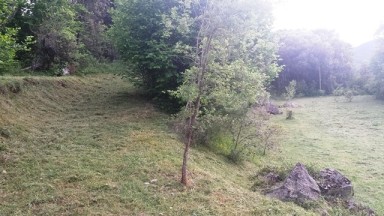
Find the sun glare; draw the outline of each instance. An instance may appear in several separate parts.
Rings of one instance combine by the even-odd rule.
[[[335,30],[339,35],[341,39],[355,46],[373,39],[377,30],[384,20],[384,15],[383,11],[384,5],[384,1],[380,0],[281,0],[276,5],[274,10],[275,22],[275,29],[315,29],[322,28]]]

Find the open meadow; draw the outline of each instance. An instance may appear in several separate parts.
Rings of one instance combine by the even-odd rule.
[[[301,162],[319,169],[328,168],[334,168],[340,171],[351,180],[355,188],[355,197],[376,210],[380,216],[384,214],[384,109],[384,103],[375,99],[371,96],[357,96],[350,102],[345,102],[342,97],[335,100],[335,97],[308,98],[297,99],[293,102],[302,107],[293,109],[295,118],[294,120],[285,120],[285,115],[276,117],[275,120],[284,127],[285,135],[281,144],[281,148],[283,161],[290,163]]]

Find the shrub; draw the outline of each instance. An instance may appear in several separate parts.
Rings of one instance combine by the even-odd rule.
[[[265,155],[267,151],[275,148],[278,144],[278,140],[281,130],[279,127],[271,124],[268,120],[268,114],[262,109],[256,109],[251,110],[247,115],[242,118],[239,118],[227,116],[224,118],[216,119],[213,123],[212,119],[210,124],[215,125],[216,132],[212,132],[212,128],[204,132],[205,142],[209,143],[213,142],[216,147],[221,147],[220,151],[227,154],[228,158],[235,163],[240,163],[248,157],[253,157],[258,153]],[[222,142],[219,144],[214,142],[217,141]],[[216,138],[213,140],[210,138]]]
[[[288,102],[289,101],[291,100],[295,97],[296,93],[296,86],[297,84],[295,80],[292,80],[289,84],[289,85],[285,87],[286,91],[286,94],[285,92],[284,96]]]
[[[351,102],[356,93],[356,91],[348,88],[338,87],[333,92],[334,97],[335,95],[335,100],[338,101],[340,97],[343,97],[346,102]]]

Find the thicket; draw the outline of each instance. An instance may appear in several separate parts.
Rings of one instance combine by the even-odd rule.
[[[61,73],[61,69],[65,67],[70,67],[74,72],[85,68],[90,65],[95,61],[103,61],[115,59],[116,54],[111,42],[107,36],[106,31],[112,23],[111,17],[108,12],[113,6],[113,1],[109,0],[80,0],[76,1],[58,0],[36,0],[32,1],[22,0],[11,0],[7,1],[1,1],[0,6],[1,13],[0,22],[0,70],[4,73],[17,66],[34,71],[45,71],[48,73]]]
[[[16,35],[18,34],[19,28],[13,27],[7,25],[9,21],[14,15],[15,10],[17,5],[17,1],[1,1],[0,4],[0,75],[5,72],[9,72],[11,68],[15,66],[16,62],[15,59],[17,51],[27,50],[26,45],[31,42],[31,38],[29,37],[24,38],[24,41],[17,41]]]
[[[130,80],[137,85],[143,87],[149,96],[155,100],[162,108],[171,112],[178,112],[181,105],[180,101],[171,96],[167,91],[174,90],[181,84],[183,71],[191,67],[193,61],[190,56],[198,31],[189,23],[191,18],[201,16],[201,9],[199,5],[177,0],[168,0],[136,1],[124,0],[118,3],[113,13],[114,24],[109,32],[114,41],[122,59],[132,68],[127,75]],[[200,3],[205,4],[202,0]]]

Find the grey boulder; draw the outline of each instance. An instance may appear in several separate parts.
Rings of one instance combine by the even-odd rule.
[[[320,172],[320,176],[318,184],[320,188],[321,192],[322,195],[325,196],[339,198],[343,199],[347,199],[351,198],[354,194],[353,186],[352,185],[351,181],[335,169],[331,169],[327,168],[328,169],[325,169]]]
[[[290,201],[298,203],[304,203],[308,201],[313,201],[317,200],[320,196],[321,192],[319,187],[315,180],[310,176],[304,165],[298,162],[289,175],[285,180],[281,186],[267,193],[267,196],[273,197],[279,199],[283,201]]]

